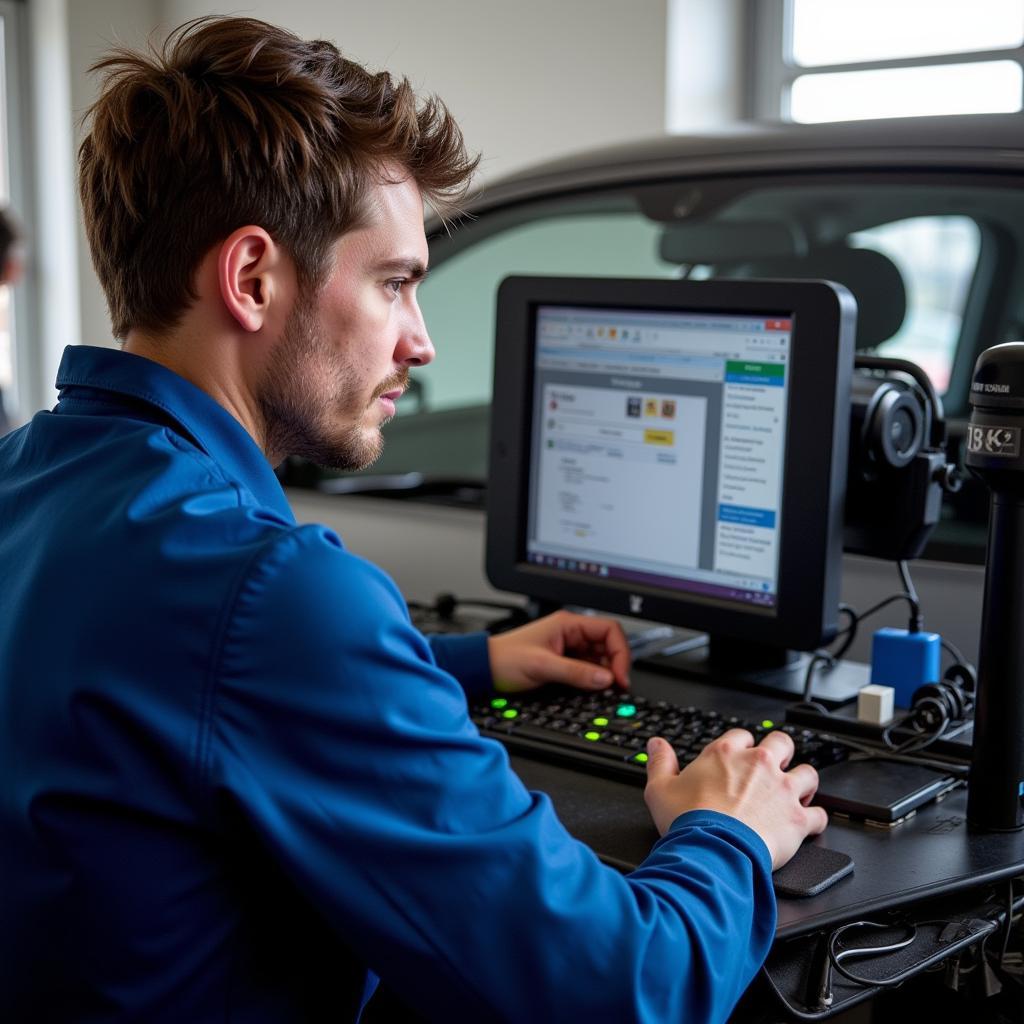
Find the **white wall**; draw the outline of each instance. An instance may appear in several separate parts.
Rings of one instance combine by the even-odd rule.
[[[252,0],[248,3],[219,3],[212,0],[44,0],[66,5],[71,103],[75,123],[92,102],[98,82],[85,69],[114,41],[137,47],[153,29],[162,32],[190,18],[209,13],[247,14],[283,25],[302,36],[332,39],[345,54],[370,66],[406,75],[418,91],[435,93],[444,99],[460,122],[471,150],[482,153],[481,182],[571,151],[664,133],[666,124],[667,36],[670,3],[677,39],[682,39],[688,57],[672,72],[675,129],[736,117],[735,57],[730,26],[740,0],[336,0]],[[78,300],[83,343],[111,344],[106,304],[93,272],[80,225],[78,229]],[[77,124],[68,128],[78,148]]]
[[[71,91],[71,130],[76,155],[81,138],[80,121],[95,98],[100,80],[96,75],[90,75],[87,69],[114,45],[142,46],[157,25],[159,16],[159,0],[66,0],[68,27],[68,63]],[[81,220],[80,207],[76,205],[75,214],[79,291],[80,339],[84,344],[113,345],[106,302],[93,270]]]
[[[246,14],[280,24],[302,36],[330,38],[347,55],[367,65],[407,76],[417,90],[435,93],[446,101],[462,127],[470,148],[483,153],[482,173],[486,179],[576,149],[661,133],[664,129],[666,0],[358,0],[261,0],[220,4],[210,0],[163,0],[163,20],[173,23],[206,13]]]

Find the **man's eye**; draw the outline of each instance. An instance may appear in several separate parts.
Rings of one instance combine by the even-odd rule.
[[[386,282],[386,287],[390,289],[393,293],[398,294],[402,289],[406,282],[405,279],[393,279]]]

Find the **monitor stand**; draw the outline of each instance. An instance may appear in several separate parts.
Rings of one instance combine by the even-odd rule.
[[[710,684],[797,700],[803,697],[807,670],[811,655],[782,648],[711,635],[707,643],[672,653],[674,645],[669,645],[665,653],[657,652],[636,662],[638,667]],[[822,665],[816,668],[811,698],[829,708],[839,707],[856,699],[858,690],[869,683],[870,667],[860,663],[841,661],[831,668]]]

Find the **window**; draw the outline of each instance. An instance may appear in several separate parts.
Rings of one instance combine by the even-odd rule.
[[[384,455],[367,473],[374,477],[420,475],[433,481],[480,482],[486,477],[488,408],[491,396],[496,297],[501,280],[511,275],[675,277],[688,279],[769,277],[828,278],[845,284],[859,303],[857,347],[912,360],[926,369],[954,416],[966,408],[964,388],[951,389],[959,363],[973,362],[975,340],[966,321],[973,287],[984,304],[985,283],[978,285],[987,232],[997,235],[1016,220],[1024,202],[1016,188],[993,188],[982,182],[860,174],[854,177],[806,174],[789,177],[692,179],[521,203],[481,214],[431,241],[431,273],[419,288],[419,299],[437,354],[435,362],[413,374],[414,390],[387,428]]]
[[[753,114],[808,123],[828,121],[948,114],[1012,112],[1021,110],[1024,93],[1024,4],[1015,0],[899,0],[777,0],[758,7],[752,29],[759,65]]]
[[[497,232],[439,264],[419,288],[420,304],[437,352],[436,362],[418,373],[423,390],[424,403],[434,410],[490,402],[495,311],[498,284],[512,274],[603,276],[677,276],[678,266],[659,258],[660,227],[633,208],[614,210],[587,209],[589,204],[577,201],[546,212],[542,208],[533,212],[531,218]]]
[[[341,492],[360,491],[435,503],[474,506],[482,502],[487,475],[496,293],[502,279],[512,274],[713,278],[827,278],[845,285],[858,301],[857,348],[911,360],[925,368],[942,397],[954,447],[968,412],[968,392],[974,359],[988,345],[1024,336],[1024,291],[1015,284],[1024,269],[1024,194],[1017,174],[958,172],[924,166],[916,169],[831,170],[788,173],[775,168],[741,174],[673,175],[639,185],[624,170],[620,183],[592,191],[549,192],[476,211],[451,233],[441,232],[431,239],[431,272],[418,294],[438,354],[434,363],[411,376],[423,385],[418,405],[413,392],[387,427],[383,458],[361,474],[340,474],[297,463],[286,470],[286,482]],[[947,518],[933,539],[932,556],[974,561],[983,548],[987,495],[969,486],[945,504]]]
[[[847,241],[852,247],[877,250],[891,259],[903,279],[907,297],[907,311],[902,325],[896,333],[876,347],[880,355],[902,358],[915,362],[926,371],[940,394],[947,392],[961,328],[968,290],[978,261],[981,240],[979,228],[973,220],[962,216],[923,216],[889,223],[851,235]]]

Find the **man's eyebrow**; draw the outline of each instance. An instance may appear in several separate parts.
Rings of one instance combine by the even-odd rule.
[[[426,265],[416,258],[400,258],[389,260],[385,260],[375,265],[375,270],[379,272],[403,274],[412,280],[419,280],[426,276],[428,271]]]

